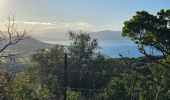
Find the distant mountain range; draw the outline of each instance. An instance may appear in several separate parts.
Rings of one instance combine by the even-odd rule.
[[[105,31],[91,32],[86,32],[89,33],[92,38],[96,38],[97,39],[101,42],[108,41],[125,40],[129,40],[128,39],[121,36],[121,31],[103,30]],[[56,42],[61,41],[69,41],[68,36],[67,34],[66,36],[67,33],[63,33],[61,34],[63,35],[60,35],[61,33],[59,33],[54,34],[54,33],[50,35],[50,34],[49,32],[48,37],[44,35],[42,36],[36,37],[37,39],[47,42],[55,43],[53,42],[58,41]],[[65,34],[64,36],[63,34],[64,34]]]
[[[115,31],[107,30],[103,30],[105,31],[101,31],[89,33],[92,37],[92,38],[96,38],[100,41],[109,41],[122,40],[126,40],[128,39],[121,36],[121,31]]]

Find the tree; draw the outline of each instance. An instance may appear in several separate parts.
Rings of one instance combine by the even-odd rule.
[[[5,29],[7,30],[3,31],[0,31],[0,43],[2,43],[0,47],[0,58],[4,57],[15,56],[10,54],[5,54],[5,55],[3,54],[4,50],[6,50],[9,46],[14,45],[27,38],[29,37],[26,37],[26,34],[32,31],[30,30],[28,31],[26,27],[22,30],[17,29],[17,24],[15,23],[15,19],[13,15],[12,17],[8,17],[8,21],[5,25]]]
[[[54,47],[49,49],[45,49],[37,50],[32,56],[32,62],[34,62],[35,63],[32,68],[29,68],[28,72],[31,73],[35,73],[32,76],[33,78],[38,77],[34,80],[40,80],[38,81],[42,84],[45,84],[50,91],[50,92],[56,100],[57,99],[61,99],[62,97],[62,89],[60,88],[55,88],[58,87],[62,87],[63,83],[63,74],[64,56],[64,46],[58,45],[57,45]]]
[[[125,86],[123,81],[120,79],[116,79],[118,78],[113,77],[109,83],[105,88],[105,99],[108,100],[124,100],[128,99],[128,93]]]
[[[165,56],[170,55],[170,19],[170,10],[161,10],[161,11],[156,14],[158,15],[152,15],[145,11],[140,11],[142,12],[137,11],[135,16],[131,17],[133,18],[129,20],[124,22],[124,26],[122,30],[122,35],[128,37],[133,41],[139,46],[139,50],[144,54],[148,56],[150,55],[145,51],[145,47],[152,47],[161,52]]]
[[[84,87],[84,89],[87,85],[83,83],[86,81],[84,81],[86,76],[89,76],[82,73],[86,71],[89,71],[90,65],[94,59],[96,54],[95,51],[98,47],[98,43],[97,39],[91,39],[90,35],[84,32],[80,32],[76,33],[72,32],[68,32],[69,38],[71,41],[70,46],[68,48],[68,54],[70,59],[69,60],[70,64],[69,65],[70,68],[75,70],[79,72],[75,73],[71,73],[70,75],[71,81],[72,84],[70,85],[73,87]],[[77,74],[79,75],[76,75]]]
[[[40,100],[44,100],[42,99],[50,100],[50,97],[51,95],[49,90],[45,84],[43,84],[36,80],[34,80],[36,76],[34,76],[34,78],[30,76],[33,76],[29,74],[31,73],[25,72],[21,72],[23,73],[19,73],[12,79],[11,84],[11,90],[9,90],[13,92],[9,93],[12,98],[15,99],[13,98],[18,99],[24,99],[37,100],[35,99]]]
[[[170,54],[170,10],[161,10],[156,14],[158,15],[152,15],[145,11],[137,12],[136,11],[136,15],[132,17],[129,21],[125,21],[124,26],[122,30],[123,31],[122,35],[128,37],[138,45],[140,52],[144,54],[146,57],[147,62],[144,62],[142,65],[137,63],[134,63],[130,65],[133,69],[134,66],[135,70],[131,69],[130,73],[134,73],[132,78],[131,74],[125,76],[131,77],[129,78],[131,81],[133,77],[133,87],[130,91],[134,91],[135,87],[138,91],[142,92],[140,94],[142,98],[150,98],[151,95],[155,100],[161,99],[159,98],[169,99],[169,96],[167,96],[169,93],[169,78],[168,80],[169,74],[169,58],[168,58]],[[158,57],[154,57],[154,60],[153,57],[154,55],[149,54],[145,51],[146,47],[152,47],[162,53],[164,59]],[[152,93],[149,97],[148,92],[148,91],[152,92]],[[150,57],[152,58],[148,60],[147,58],[151,58]],[[127,78],[124,80],[129,80]],[[127,81],[127,87],[128,85],[129,81],[128,83]],[[147,88],[149,89],[147,91],[146,87]],[[149,60],[152,62],[148,62]]]
[[[57,45],[53,48],[48,49],[44,49],[36,51],[32,56],[32,61],[35,62],[34,71],[38,71],[39,72],[41,76],[38,77],[44,76],[41,78],[39,78],[42,82],[48,86],[48,88],[52,93],[52,94],[56,95],[56,98],[62,98],[62,89],[64,82],[63,84],[63,79],[64,57],[65,49],[67,49],[68,53],[68,87],[72,88],[71,89],[70,91],[74,91],[74,93],[70,92],[72,94],[68,96],[73,96],[77,95],[78,92],[84,93],[83,96],[88,95],[89,97],[97,94],[93,93],[89,93],[87,88],[95,89],[95,88],[99,89],[105,85],[108,80],[109,80],[108,75],[97,74],[93,73],[93,72],[102,71],[106,70],[106,65],[104,56],[98,54],[94,51],[98,48],[98,43],[96,39],[91,39],[89,35],[85,33],[81,32],[79,33],[69,32],[69,36],[72,43],[68,46],[61,46]],[[86,91],[81,90],[77,92],[73,89],[75,88],[85,88]],[[47,79],[49,75],[54,78],[49,78],[54,80],[56,77],[57,81],[58,82]],[[111,62],[112,61],[107,60],[109,66]],[[91,70],[92,73],[87,72]],[[55,88],[58,87],[60,88]]]
[[[78,63],[86,63],[90,60],[95,56],[95,51],[98,47],[98,40],[96,39],[92,39],[91,41],[90,35],[86,33],[81,32],[77,33],[77,34],[73,32],[69,32],[68,35],[69,33],[69,38],[71,41],[71,43],[68,49],[69,49],[69,53],[70,57],[76,61]]]
[[[1,42],[0,51],[0,58],[7,57],[15,56],[17,54],[13,54],[9,53],[10,54],[5,53],[5,55],[3,54],[6,49],[12,45],[15,45],[21,41],[27,38],[26,35],[28,33],[32,31],[28,31],[25,27],[22,31],[18,29],[17,30],[17,26],[15,22],[14,16],[10,17],[8,17],[8,22],[5,23],[5,31],[0,31],[0,44]],[[27,94],[26,91],[21,90],[21,91],[18,92],[16,90],[22,88],[26,89],[31,88],[29,85],[33,86],[32,85],[34,84],[30,84],[25,80],[20,83],[13,83],[16,77],[15,75],[10,75],[12,74],[5,72],[7,71],[0,70],[0,99],[12,99],[16,98],[18,99],[22,99],[25,97],[18,97],[18,96],[23,94],[24,96],[24,93]],[[28,92],[30,93],[36,97],[37,95],[32,92]],[[21,86],[22,82],[24,82],[25,86],[23,87]],[[15,90],[15,86],[18,85],[17,88],[17,89]],[[18,82],[21,78],[18,78],[17,81]],[[38,88],[41,88],[40,84]],[[34,89],[33,91],[35,92]],[[25,78],[27,78],[26,76]]]
[[[70,100],[75,100],[82,99],[81,94],[79,92],[73,91],[70,89],[68,89],[67,92],[67,99]]]
[[[13,75],[1,70],[0,71],[0,99],[2,100],[11,99],[9,100],[18,99],[35,99],[33,100],[37,99],[41,99],[40,100],[44,99],[48,100],[51,95],[50,95],[49,91],[44,84],[41,84],[41,83],[37,81],[32,81],[34,80],[30,77],[30,73],[23,72],[21,73],[16,74],[18,75]]]

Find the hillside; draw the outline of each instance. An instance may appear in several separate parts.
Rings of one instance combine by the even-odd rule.
[[[10,47],[6,49],[10,50],[25,51],[30,51],[39,49],[44,48],[50,48],[54,46],[54,45],[42,42],[32,37],[28,37],[28,38],[19,42],[18,44],[10,46]]]

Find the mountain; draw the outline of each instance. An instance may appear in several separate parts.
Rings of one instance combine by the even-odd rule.
[[[11,50],[24,51],[31,51],[43,48],[50,48],[54,46],[54,45],[42,42],[32,37],[28,37],[27,39],[21,41],[15,45],[13,45],[8,48],[7,49],[7,50]]]
[[[123,40],[128,40],[128,39],[121,36],[121,31],[115,31],[107,30],[103,30],[105,31],[101,31],[89,33],[90,34],[92,38],[96,38],[100,40],[98,41],[110,41]]]
[[[99,42],[103,42],[108,41],[106,42],[110,41],[125,40],[130,40],[121,36],[121,31],[103,30],[105,31],[91,32],[86,32],[89,33],[92,38],[95,38],[99,40]],[[49,33],[48,37],[45,35],[39,36],[35,38],[39,38],[37,39],[47,42],[54,43],[63,42],[63,43],[67,41],[69,41],[68,35],[65,35],[68,33],[61,33],[64,35],[59,35],[59,33],[49,35],[51,34],[49,32],[48,35]],[[76,31],[75,33],[77,33]]]

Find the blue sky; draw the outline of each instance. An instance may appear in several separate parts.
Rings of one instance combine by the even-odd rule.
[[[1,17],[0,21],[3,21],[5,17],[11,14],[15,14],[16,20],[20,22],[37,26],[37,28],[36,32],[40,33],[42,29],[47,29],[43,32],[49,32],[54,33],[58,31],[60,32],[63,31],[68,31],[69,29],[74,30],[96,31],[105,30],[114,30],[121,31],[122,25],[123,27],[123,22],[131,18],[135,13],[137,11],[145,10],[153,14],[154,14],[161,9],[170,9],[170,0],[0,0],[0,13]]]

